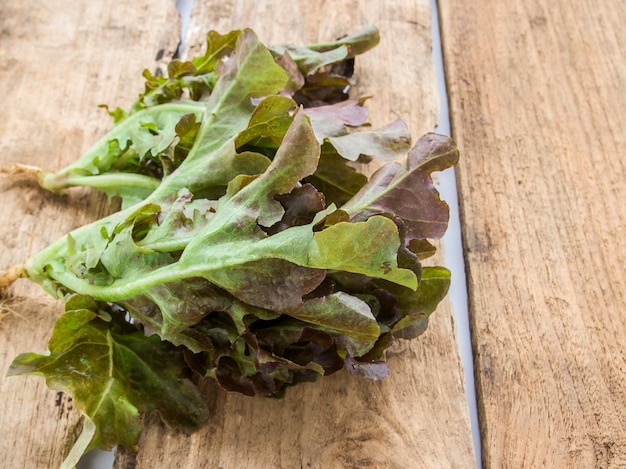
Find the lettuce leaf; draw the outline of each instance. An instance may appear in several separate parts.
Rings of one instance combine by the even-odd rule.
[[[119,444],[133,449],[141,431],[141,414],[157,411],[167,425],[180,430],[194,431],[208,419],[208,406],[196,385],[181,376],[181,369],[185,366],[183,350],[155,337],[147,337],[141,330],[125,321],[123,312],[113,310],[107,305],[99,304],[89,297],[73,296],[67,301],[65,311],[55,325],[49,344],[49,354],[26,353],[17,357],[8,371],[8,375],[34,374],[43,375],[51,389],[71,394],[76,407],[94,424],[95,431],[85,450],[95,447],[109,449]]]
[[[401,120],[379,129],[370,129],[365,98],[348,98],[353,59],[378,43],[378,30],[372,27],[330,43],[302,46],[265,46],[250,29],[221,34],[210,30],[205,53],[186,62],[175,60],[168,65],[168,77],[144,72],[145,90],[129,109],[109,111],[115,120],[110,132],[70,166],[55,172],[38,172],[41,185],[53,191],[83,184],[122,198],[122,209],[71,232],[0,277],[0,285],[25,276],[65,303],[65,312],[56,323],[46,354],[26,353],[17,357],[8,373],[42,375],[51,388],[70,394],[85,417],[84,431],[65,463],[68,468],[89,448],[134,447],[141,429],[141,415],[155,410],[169,426],[191,432],[206,420],[208,405],[197,384],[214,378],[224,389],[249,395],[280,396],[288,387],[345,369],[374,380],[389,375],[383,353],[399,338],[417,338],[449,288],[450,274],[444,267],[423,267],[421,261],[436,251],[428,239],[441,237],[447,227],[448,209],[432,183],[432,173],[455,164],[459,153],[450,138],[428,133],[411,148],[409,130]],[[356,165],[373,159],[388,162],[369,179]]]
[[[449,216],[448,204],[441,200],[439,194],[432,181],[431,172],[440,171],[452,166],[458,161],[458,150],[449,137],[430,133],[421,137],[402,163],[394,162],[379,169],[365,185],[342,208],[355,220],[366,219],[375,214],[393,214],[403,220],[407,230],[406,240],[433,238],[440,238],[446,232]]]

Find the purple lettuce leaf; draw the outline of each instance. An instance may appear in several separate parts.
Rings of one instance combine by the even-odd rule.
[[[449,216],[448,204],[441,200],[439,194],[432,181],[431,172],[445,169],[455,164],[458,159],[458,150],[449,137],[431,133],[420,138],[403,163],[390,163],[378,170],[353,198],[341,207],[349,213],[354,221],[364,220],[374,215],[384,215],[395,216],[402,219],[406,227],[406,242],[416,239],[439,238],[446,232]]]
[[[326,139],[335,149],[341,156],[351,161],[357,161],[360,156],[374,157],[382,161],[393,161],[405,156],[410,148],[411,141],[407,126],[401,119],[396,121],[380,129],[366,130],[338,136],[331,136]]]

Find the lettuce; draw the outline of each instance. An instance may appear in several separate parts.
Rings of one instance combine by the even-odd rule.
[[[431,174],[456,164],[459,151],[448,137],[428,133],[413,146],[405,124],[398,120],[378,130],[367,127],[365,100],[348,98],[349,73],[342,75],[343,65],[378,42],[378,30],[372,27],[338,41],[310,46],[264,46],[251,30],[207,34],[207,52],[186,62],[172,61],[166,78],[145,72],[145,90],[128,110],[114,109],[112,130],[73,164],[57,172],[35,171],[41,186],[52,191],[86,185],[121,199],[121,210],[75,230],[0,277],[3,285],[24,276],[65,302],[65,312],[56,323],[46,354],[26,353],[16,357],[8,374],[42,374],[50,388],[71,394],[86,419],[83,433],[65,463],[70,467],[84,450],[122,445],[133,449],[139,437],[141,413],[157,411],[167,425],[192,432],[207,420],[207,403],[196,384],[203,379],[215,379],[223,388],[249,395],[280,396],[288,387],[345,369],[376,380],[388,375],[383,353],[398,338],[414,338],[425,330],[429,316],[447,293],[451,274],[443,267],[423,267],[421,261],[435,251],[429,240],[444,235],[449,211],[433,184]],[[369,179],[352,164],[374,158],[388,162]]]

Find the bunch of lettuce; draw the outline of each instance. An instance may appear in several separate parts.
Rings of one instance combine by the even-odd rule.
[[[388,375],[383,353],[397,338],[414,338],[425,330],[429,316],[448,291],[450,274],[443,267],[423,267],[421,261],[436,251],[428,239],[440,238],[447,228],[448,208],[433,185],[431,173],[455,165],[459,152],[448,137],[428,133],[413,146],[405,124],[399,120],[379,130],[368,127],[364,99],[349,99],[353,58],[378,43],[378,31],[371,27],[335,42],[304,47],[263,45],[251,30],[208,34],[206,54],[187,61],[172,60],[166,77],[145,72],[145,91],[129,109],[109,111],[115,121],[111,131],[72,165],[56,173],[37,172],[41,186],[54,191],[82,184],[121,198],[121,210],[70,233],[3,276],[4,282],[25,276],[65,303],[65,311],[54,327],[47,354],[24,353],[14,360],[9,374],[42,374],[51,388],[68,393],[86,418],[83,433],[66,462],[69,466],[88,448],[137,445],[143,413],[157,411],[168,426],[190,431],[206,422],[208,406],[197,385],[204,378],[214,378],[224,389],[250,395],[280,396],[286,387],[345,369],[377,380]],[[355,168],[375,158],[388,162],[369,179]]]

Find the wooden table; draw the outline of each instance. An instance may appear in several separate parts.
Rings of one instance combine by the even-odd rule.
[[[496,468],[626,467],[626,228],[624,130],[621,113],[626,109],[625,10],[614,1],[440,0],[441,29],[453,134],[463,153],[457,170],[484,466]],[[382,382],[366,381],[344,373],[290,391],[284,400],[248,398],[213,389],[212,420],[193,436],[173,434],[152,419],[141,437],[137,468],[468,468],[476,466],[452,309],[447,301],[433,316],[428,332],[417,341],[400,343],[388,353],[392,375]],[[65,167],[107,129],[110,120],[97,104],[128,105],[141,90],[141,71],[173,56],[180,26],[173,1],[75,2],[25,0],[0,3],[0,166],[16,161],[53,168]],[[358,1],[196,0],[184,55],[200,49],[207,29],[222,31],[249,26],[266,42],[306,43],[338,37],[372,23],[381,29],[382,43],[357,61],[358,94],[375,96],[369,103],[373,125],[380,126],[398,117],[405,119],[415,137],[434,129],[438,116],[430,42],[429,0]],[[41,379],[30,377],[3,378],[10,361],[21,351],[42,351],[61,306],[27,281],[19,281],[12,289],[11,312],[0,321],[0,429],[0,467],[56,468],[71,446],[80,425],[70,399],[47,389]],[[1,180],[0,269],[18,263],[68,231],[109,211],[105,198],[86,190],[51,196],[30,184]]]

